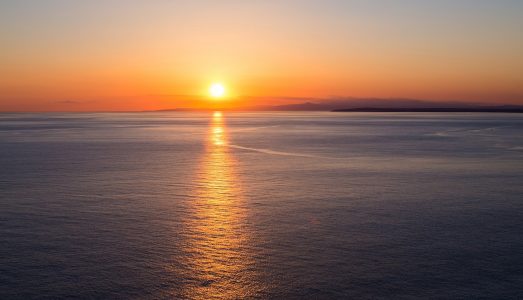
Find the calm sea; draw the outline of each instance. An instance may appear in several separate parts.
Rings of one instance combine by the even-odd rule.
[[[523,299],[523,116],[516,114],[356,113],[169,113],[37,114],[0,114],[0,299],[247,299]]]

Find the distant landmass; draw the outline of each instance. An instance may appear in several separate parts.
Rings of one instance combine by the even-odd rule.
[[[514,107],[510,106],[508,107],[502,106],[500,107],[481,107],[461,108],[447,107],[443,108],[439,107],[425,108],[383,108],[369,107],[357,108],[337,109],[331,111],[335,112],[487,112],[510,113],[523,113],[523,107],[517,106]]]
[[[192,111],[213,110],[236,111],[324,111],[347,112],[450,112],[510,112],[519,113],[523,112],[523,105],[501,105],[495,106],[482,103],[474,103],[458,101],[435,101],[415,99],[399,98],[332,98],[328,99],[306,98],[294,99],[292,101],[301,100],[305,102],[280,105],[270,105],[246,106],[231,108],[219,109],[221,108],[205,109],[181,108],[162,110],[160,111]]]

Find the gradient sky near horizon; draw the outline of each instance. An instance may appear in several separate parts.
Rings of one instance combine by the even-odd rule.
[[[523,1],[448,0],[434,1],[381,1],[289,0],[255,1],[210,0],[172,1],[95,0],[91,1],[51,0],[2,0],[0,4],[0,111],[46,111],[143,110],[216,105],[206,95],[208,86],[213,82],[222,82],[228,89],[228,97],[220,105],[229,106],[282,104],[304,98],[327,99],[343,97],[403,97],[444,101],[453,100],[502,104],[523,104]]]

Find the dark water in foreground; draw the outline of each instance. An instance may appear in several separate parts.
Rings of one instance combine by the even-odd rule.
[[[523,299],[523,116],[506,114],[256,113],[233,114],[145,113],[133,114],[2,114],[0,120],[0,299],[166,299],[170,298],[213,299],[271,298],[300,299],[354,298],[359,299],[469,298]]]

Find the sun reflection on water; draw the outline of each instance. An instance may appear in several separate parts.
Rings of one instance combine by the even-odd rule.
[[[198,299],[239,299],[255,295],[254,278],[252,251],[249,246],[248,237],[245,227],[246,210],[243,199],[240,181],[238,177],[236,162],[226,146],[228,139],[224,117],[219,113],[213,113],[207,137],[205,154],[199,169],[196,188],[196,197],[193,204],[194,214],[188,227],[190,231],[189,250],[189,265],[194,281],[188,291],[187,298]]]

